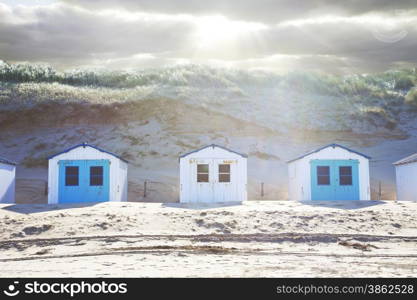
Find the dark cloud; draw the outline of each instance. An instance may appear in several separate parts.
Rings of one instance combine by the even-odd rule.
[[[120,16],[109,14],[98,14],[91,11],[77,9],[66,5],[58,5],[49,7],[25,8],[8,9],[0,6],[0,50],[1,58],[8,60],[57,60],[64,59],[87,60],[100,57],[105,58],[120,57],[142,53],[178,52],[187,42],[187,39],[194,26],[188,22],[174,19],[156,20],[141,18],[127,20]]]

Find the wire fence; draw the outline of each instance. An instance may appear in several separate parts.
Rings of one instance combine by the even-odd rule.
[[[168,199],[178,198],[179,191],[177,185],[168,183],[146,179],[139,182],[129,182],[129,192],[137,196],[147,199],[161,197],[161,200]],[[34,179],[18,179],[16,191],[18,198],[22,198],[22,201],[30,195],[31,201],[29,202],[40,199],[46,199],[48,192],[48,184],[46,180]],[[275,189],[272,184],[267,184],[264,182],[258,182],[252,186],[250,193],[248,195],[249,199],[269,200],[278,199],[282,199],[282,197],[277,197]],[[371,189],[371,199],[379,201],[389,199],[396,200],[389,187],[384,187],[382,181],[373,182]]]

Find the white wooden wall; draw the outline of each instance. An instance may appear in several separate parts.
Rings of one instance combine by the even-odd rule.
[[[16,167],[13,165],[8,164],[0,163],[0,203],[14,203],[15,201],[15,171]]]
[[[237,197],[230,197],[225,201],[220,201],[214,198],[214,202],[241,202],[247,200],[247,158],[240,155],[218,147],[212,147],[210,146],[199,151],[191,153],[184,157],[180,158],[180,202],[185,203],[192,202],[196,202],[195,185],[197,184],[196,179],[192,174],[191,170],[192,164],[189,162],[193,160],[216,159],[228,161],[232,160],[236,161],[236,167],[231,176],[235,176],[236,179],[234,183],[235,185],[233,188],[237,189]],[[214,183],[214,189],[218,189],[218,185],[223,183]]]
[[[61,160],[99,160],[104,159],[110,161],[109,177],[110,181],[109,197],[109,201],[127,201],[127,164],[116,157],[110,154],[102,152],[94,148],[87,146],[85,147],[81,146],[70,151],[54,157],[49,160],[48,181],[48,203],[53,204],[58,203],[59,167],[58,162]]]
[[[396,173],[397,200],[402,201],[406,200],[409,201],[417,201],[417,162],[401,165],[395,165]]]
[[[120,200],[115,200],[118,201],[124,201],[122,202],[128,201],[128,164],[125,162],[121,160],[119,160],[119,179],[120,193],[122,193],[118,196]]]
[[[339,147],[328,147],[318,152],[313,153],[298,160],[288,163],[289,195],[289,200],[304,201],[311,201],[311,188],[310,165],[310,160],[321,159],[325,159],[334,160],[338,159],[342,160],[353,159],[359,161],[358,171],[359,175],[359,190],[360,200],[370,200],[369,160],[362,156]]]

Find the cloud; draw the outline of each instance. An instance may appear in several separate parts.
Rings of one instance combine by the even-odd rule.
[[[268,47],[272,49],[274,44],[276,46],[273,50],[281,53],[333,55],[360,57],[377,54],[386,54],[392,58],[390,59],[401,58],[396,52],[401,49],[412,52],[413,48],[417,47],[416,33],[417,25],[417,16],[403,20],[399,20],[379,17],[366,16],[362,17],[353,17],[345,18],[337,17],[325,19],[313,19],[303,22],[299,22],[279,25],[273,28],[266,33],[265,40],[269,41]],[[388,44],[375,37],[376,33],[395,36],[400,32],[405,32],[404,36],[394,44]]]
[[[323,64],[323,68],[329,71],[332,61],[335,65],[335,71],[354,69],[358,70],[361,65],[363,71],[380,71],[401,64],[408,63],[410,68],[417,65],[417,16],[400,19],[388,17],[366,15],[359,17],[345,17],[317,18],[309,19],[302,22],[294,22],[282,23],[257,32],[252,35],[247,35],[234,42],[233,46],[235,50],[231,57],[230,52],[222,52],[223,47],[219,47],[217,52],[204,53],[204,57],[213,59],[236,60],[261,61],[273,57],[280,57],[297,62],[296,66],[301,66],[300,59],[289,59],[297,57],[303,57],[303,64],[311,66]],[[194,54],[198,57],[198,52]]]
[[[57,4],[45,7],[21,7],[11,8],[4,5],[0,5],[0,52],[4,60],[85,60],[132,55],[140,53],[158,53],[179,51],[187,44],[190,33],[195,25],[185,18],[176,17],[152,16],[141,14],[129,15],[125,16],[121,13],[106,11],[95,12],[66,5]]]
[[[347,16],[360,15],[375,12],[397,13],[398,11],[412,9],[416,7],[416,0],[400,0],[396,1],[388,0],[368,0],[364,1],[352,0],[270,0],[230,0],[226,1],[222,0],[212,0],[203,2],[196,0],[125,0],[121,1],[109,0],[63,0],[65,2],[90,8],[102,9],[107,8],[123,8],[125,9],[156,13],[202,15],[223,15],[233,19],[245,20],[269,23],[278,23],[284,20],[295,19],[328,15],[340,15]]]
[[[346,1],[344,6],[333,4],[312,7],[310,3],[329,3],[324,0],[312,1],[275,1],[243,1],[238,5],[233,1],[210,1],[202,7],[198,1],[163,1],[123,1],[123,8],[118,1],[99,0],[87,1],[68,0],[58,3],[40,6],[10,6],[0,3],[0,59],[15,62],[24,61],[49,63],[58,67],[100,66],[111,68],[156,67],[185,62],[221,65],[243,68],[259,68],[280,70],[319,70],[336,73],[381,71],[396,66],[417,66],[417,10],[409,10],[392,13],[388,11],[393,7],[388,1]],[[272,12],[286,20],[269,23],[268,15]],[[400,1],[398,7],[407,7],[409,1]],[[235,3],[235,12],[228,12],[230,4]],[[254,9],[253,3],[258,3],[259,10]],[[286,15],[285,10],[295,11]]]

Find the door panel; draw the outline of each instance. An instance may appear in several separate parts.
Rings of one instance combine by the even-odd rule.
[[[334,200],[334,182],[333,161],[327,160],[315,160],[311,162],[311,200]]]
[[[358,160],[313,160],[310,162],[311,188],[311,200],[359,200],[359,185]]]
[[[87,178],[85,182],[86,188],[86,193],[85,198],[87,202],[102,202],[109,201],[109,160],[86,160],[86,166],[85,173]]]
[[[191,187],[191,196],[192,194],[191,202],[213,202],[213,191],[212,178],[213,174],[212,165],[212,160],[206,159],[191,160],[192,165],[191,166],[191,177],[192,182]]]
[[[358,160],[349,160],[343,161],[339,160],[334,162],[334,169],[336,176],[336,181],[335,198],[338,200],[359,200],[359,187],[358,164]]]
[[[237,194],[237,180],[238,180],[236,171],[237,167],[237,160],[229,160],[217,159],[213,161],[214,177],[214,198],[216,202],[222,202],[235,201],[238,199]]]
[[[238,199],[237,188],[237,181],[238,179],[236,175],[237,165],[237,160],[209,159],[190,159],[191,167],[191,172],[190,176],[192,181],[190,190],[192,195],[191,202],[220,202],[233,201]]]
[[[82,202],[83,200],[82,181],[83,183],[83,170],[85,166],[85,161],[78,161],[66,160],[64,161],[59,161],[59,189],[58,193],[59,197],[59,203],[63,203]]]

